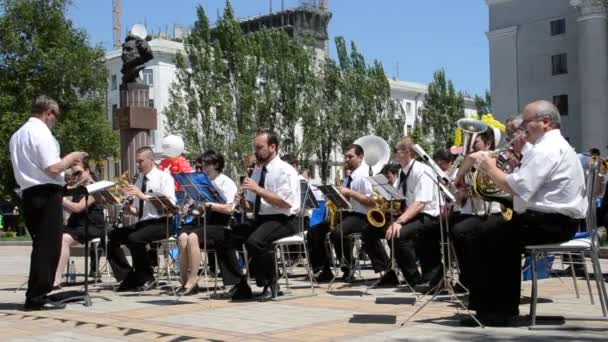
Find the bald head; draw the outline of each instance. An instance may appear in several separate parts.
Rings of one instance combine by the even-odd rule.
[[[546,117],[550,120],[552,128],[559,128],[561,123],[561,119],[559,111],[555,105],[551,102],[546,100],[539,100],[531,103],[526,106],[525,110],[533,113],[536,119],[541,120]]]

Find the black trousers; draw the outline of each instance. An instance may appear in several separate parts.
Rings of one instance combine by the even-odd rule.
[[[51,292],[60,255],[62,242],[62,199],[63,189],[60,185],[46,184],[32,187],[23,191],[23,210],[26,226],[32,239],[32,248],[26,302],[35,304],[42,301],[47,294]]]
[[[453,221],[450,232],[451,237],[459,268],[459,282],[468,289],[470,285],[471,272],[470,267],[472,261],[475,256],[472,241],[486,230],[504,222],[502,215],[498,213],[486,216],[482,216],[463,214],[456,214]]]
[[[496,220],[485,222],[481,232],[472,237],[468,243],[473,252],[470,262],[471,278],[469,305],[471,309],[478,312],[506,315],[519,315],[518,311],[521,288],[521,256],[525,246],[537,244],[556,243],[566,241],[574,237],[580,221],[560,214],[545,214],[528,211],[522,214],[514,214],[512,220],[506,221]]]
[[[115,229],[110,233],[108,244],[108,261],[111,266],[115,276],[118,281],[126,281],[130,285],[137,286],[154,279],[153,271],[147,251],[147,244],[167,238],[167,218],[159,218],[138,222],[132,226]],[[125,245],[129,248],[133,262],[133,267],[129,263],[120,245]],[[171,218],[168,223],[171,224]]]
[[[390,247],[394,247],[395,258],[408,283],[414,285],[424,281],[435,282],[440,279],[442,272],[440,234],[440,228],[438,219],[424,214],[420,214],[402,227],[400,231],[400,237],[392,241],[387,241]],[[385,237],[385,231],[381,230],[371,230],[363,236],[366,242],[368,254],[374,264],[374,269],[387,269],[389,260],[383,248],[375,242]],[[422,274],[418,271],[417,264],[417,258],[420,259]]]
[[[330,231],[329,227],[329,223],[326,221],[307,229],[311,263],[313,274],[322,271],[331,271],[331,266],[330,259],[327,252],[328,252],[325,244],[327,235]]]
[[[346,266],[349,267],[352,265],[352,253],[353,247],[349,236],[356,233],[360,233],[362,234],[371,229],[368,226],[366,214],[350,213],[344,215],[342,218],[342,222],[336,225],[335,229],[330,233],[330,239],[334,248],[337,257],[340,262],[344,261]],[[341,250],[343,246],[345,250]],[[341,260],[343,256],[345,260]]]
[[[233,240],[233,234],[232,230],[228,229],[223,225],[206,225],[206,235],[202,225],[195,226],[188,226],[182,227],[182,233],[189,234],[197,234],[201,250],[206,237],[207,249],[214,249],[217,256],[220,269],[224,285],[233,285],[238,283],[241,279],[242,275],[241,268],[238,261],[236,249]]]
[[[258,286],[265,286],[276,280],[276,269],[274,261],[274,256],[275,250],[273,244],[274,241],[296,234],[298,230],[296,216],[274,215],[261,215],[251,224],[237,225],[234,229],[233,239],[234,247],[237,248],[244,243],[251,258],[250,266],[251,272],[255,277]]]

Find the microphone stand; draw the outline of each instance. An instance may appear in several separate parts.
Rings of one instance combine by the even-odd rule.
[[[429,290],[425,295],[429,293],[433,293],[432,297],[424,303],[401,324],[402,327],[421,311],[430,303],[436,300],[442,290],[446,291],[451,301],[457,304],[482,328],[484,328],[483,324],[477,319],[458,297],[452,286],[452,281],[454,278],[451,268],[452,264],[450,255],[452,248],[449,236],[449,217],[442,215],[448,202],[454,202],[455,198],[445,186],[446,180],[449,180],[445,174],[419,145],[415,145],[415,150],[422,159],[433,171],[434,175],[427,174],[437,186],[437,192],[439,204],[440,246],[441,259],[443,268],[443,274],[439,283]],[[445,249],[447,246],[447,256]]]

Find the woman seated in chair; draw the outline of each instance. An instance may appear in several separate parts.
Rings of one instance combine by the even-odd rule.
[[[56,272],[54,287],[59,287],[62,272],[66,267],[70,253],[70,247],[75,245],[82,244],[96,238],[104,239],[104,217],[103,208],[96,205],[93,197],[89,196],[87,203],[85,204],[85,199],[83,195],[79,194],[69,199],[63,198],[63,209],[70,213],[67,223],[63,230],[61,252],[59,261]],[[95,182],[95,176],[91,171],[87,160],[84,160],[72,167],[72,171],[70,182],[68,186],[81,185],[86,185]],[[91,273],[96,272],[96,251],[91,251]],[[89,222],[87,238],[85,242],[85,236],[84,227],[87,217],[86,205],[88,206],[88,218]]]
[[[203,208],[193,211],[194,215],[199,217],[205,210],[207,223],[205,231],[202,219],[194,221],[194,224],[182,227],[182,231],[178,238],[180,270],[180,281],[182,288],[178,291],[178,295],[191,295],[198,292],[198,272],[202,257],[201,250],[206,239],[206,247],[215,250],[223,279],[224,286],[235,285],[241,280],[241,270],[239,266],[235,248],[232,246],[230,225],[234,199],[237,192],[237,186],[231,179],[222,173],[225,164],[223,155],[209,149],[196,160],[196,169],[205,172],[225,200],[226,204],[212,203],[205,203]]]

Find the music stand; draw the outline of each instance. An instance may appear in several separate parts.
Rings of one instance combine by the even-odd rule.
[[[440,250],[443,267],[443,275],[440,281],[426,293],[433,293],[432,297],[422,305],[403,322],[401,326],[410,320],[427,305],[431,302],[435,300],[442,290],[446,291],[451,301],[456,303],[482,328],[484,328],[483,324],[477,319],[458,297],[452,286],[453,275],[451,269],[451,241],[449,237],[449,217],[443,215],[444,209],[447,204],[455,202],[455,196],[449,191],[445,185],[449,182],[449,178],[445,174],[421,147],[416,144],[414,148],[416,152],[425,164],[429,166],[434,174],[427,174],[435,183],[437,187],[439,206],[440,240]],[[447,255],[444,247],[447,246]]]
[[[106,192],[108,196],[112,197],[107,190],[115,185],[115,183],[110,181],[100,181],[86,186],[82,185],[69,189],[65,188],[64,195],[83,195],[85,200],[85,215],[86,219],[84,225],[84,270],[84,292],[80,291],[67,291],[54,294],[49,297],[61,303],[83,301],[83,305],[87,307],[92,306],[91,298],[98,298],[110,301],[108,298],[100,296],[90,296],[88,292],[88,282],[89,250],[88,231],[89,225],[88,212],[88,200],[90,195]],[[106,196],[100,194],[99,197],[102,198]]]
[[[318,187],[324,195],[326,197],[326,201],[331,201],[335,206],[340,218],[339,228],[340,232],[340,238],[341,250],[340,263],[338,269],[340,269],[344,266],[347,266],[346,261],[344,255],[344,239],[342,226],[343,220],[343,211],[349,211],[353,209],[349,201],[339,192],[335,186],[331,185],[322,185]],[[337,270],[336,271],[332,279],[328,285],[328,291],[330,290],[333,283],[336,279]]]
[[[173,174],[173,176],[177,182],[196,203],[204,202],[213,203],[225,204],[226,201],[211,179],[203,172],[196,172],[192,173],[185,173]],[[200,207],[204,210],[201,214],[203,217],[203,253],[207,258],[207,262],[209,256],[207,252],[207,220],[208,218],[206,206],[204,204]],[[203,268],[205,283],[205,288],[207,289],[208,299],[211,300],[211,296],[208,284],[208,276],[207,267]],[[231,229],[229,223],[225,228],[227,229]]]

